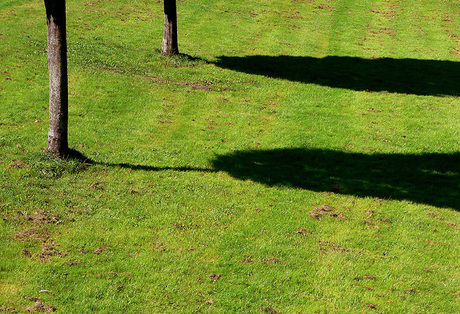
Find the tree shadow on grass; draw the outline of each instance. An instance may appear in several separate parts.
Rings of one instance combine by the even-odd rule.
[[[383,58],[377,59],[366,59],[357,57],[335,56],[329,56],[322,58],[318,58],[302,56],[271,56],[255,55],[257,56],[234,57],[220,56],[215,64],[219,67],[246,73],[262,75],[269,77],[333,87],[349,89],[359,91],[371,91],[375,92],[386,91],[394,93],[441,96],[460,96],[460,62],[433,60]]]
[[[225,172],[237,179],[258,182],[270,187],[278,186],[322,192],[329,192],[360,197],[375,197],[383,199],[405,200],[412,201],[417,203],[460,210],[460,153],[444,154],[373,154],[351,153],[322,149],[313,149],[294,148],[288,149],[236,151],[225,155],[217,155],[213,161],[210,169],[194,167],[160,167],[122,163],[118,164],[98,163],[106,166],[148,171],[165,171],[169,170],[184,172],[190,171],[209,172]]]
[[[349,153],[331,150],[294,148],[290,149],[238,151],[231,154],[218,156],[213,162],[213,166],[216,171],[223,171],[240,180],[250,180],[262,183],[268,186],[283,186],[322,192],[331,192],[362,197],[375,197],[386,199],[406,200],[441,207],[448,207],[460,211],[460,153],[448,154],[427,154],[413,155],[391,154],[377,154],[369,155],[357,153]]]

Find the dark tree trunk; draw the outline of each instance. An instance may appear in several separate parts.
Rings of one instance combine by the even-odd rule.
[[[164,0],[164,32],[162,45],[162,49],[161,53],[164,55],[168,55],[179,54],[177,35],[177,19],[176,0]]]
[[[62,157],[68,152],[68,89],[67,66],[66,18],[65,0],[44,0],[47,18],[47,36],[48,58],[49,82],[49,126],[47,150],[51,154]]]

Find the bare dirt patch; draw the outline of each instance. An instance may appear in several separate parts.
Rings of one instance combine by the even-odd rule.
[[[267,313],[275,314],[277,313],[281,313],[279,312],[273,308],[269,307],[262,307],[261,310]]]
[[[15,168],[13,169],[21,169],[28,168],[29,166],[20,160],[16,159],[15,158],[8,166],[9,169]]]
[[[17,311],[13,308],[11,308],[7,306],[3,306],[1,307],[0,308],[0,312],[6,312],[17,313]]]
[[[247,258],[241,261],[239,262],[242,264],[251,264],[253,261],[249,258]]]
[[[324,241],[318,241],[318,245],[320,249],[321,252],[329,251],[344,252],[352,252],[352,250],[343,248],[332,242]]]
[[[279,261],[279,259],[275,257],[271,257],[269,258],[264,258],[262,261],[262,262],[267,264],[278,263]]]
[[[96,255],[98,255],[105,251],[106,250],[110,248],[106,247],[97,247],[99,248],[95,249],[93,253]]]
[[[427,215],[433,218],[435,218],[439,220],[443,220],[444,219],[440,216],[432,212],[428,212]]]
[[[344,212],[334,212],[335,208],[331,206],[327,205],[322,205],[310,211],[309,216],[318,220],[322,220],[322,217],[327,216],[331,217],[338,218],[341,220],[343,220],[346,218],[343,213]]]
[[[34,305],[26,308],[27,312],[52,312],[56,311],[56,307],[52,305],[46,305],[43,303],[39,301],[36,301]]]
[[[80,259],[73,261],[65,261],[65,265],[66,264],[70,266],[77,265],[81,263],[83,261]]]
[[[302,228],[304,227],[300,228],[296,231],[294,232],[297,234],[304,235],[308,234],[312,234],[312,231],[306,228]]]
[[[213,282],[214,282],[218,280],[222,277],[222,274],[217,274],[213,273],[209,275],[209,279],[210,277]]]
[[[375,309],[379,306],[375,304],[369,304],[365,306],[365,308],[374,309]]]
[[[52,213],[40,210],[31,215],[25,216],[25,219],[39,225],[46,224],[51,224],[58,223],[60,219],[59,217],[53,215]]]
[[[32,227],[32,228],[21,231],[17,233],[16,233],[15,237],[17,240],[27,242],[25,241],[35,240],[43,242],[46,242],[49,237],[49,231],[46,229],[38,227]]]

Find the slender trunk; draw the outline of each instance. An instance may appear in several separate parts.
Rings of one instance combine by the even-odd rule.
[[[179,54],[177,34],[177,19],[176,0],[164,0],[164,32],[162,45],[162,49],[161,53],[164,55],[168,55]]]
[[[48,56],[49,84],[49,121],[48,144],[47,149],[49,153],[62,157],[68,152],[68,89],[67,66],[66,18],[65,5],[65,0],[44,0],[47,18],[47,34]]]

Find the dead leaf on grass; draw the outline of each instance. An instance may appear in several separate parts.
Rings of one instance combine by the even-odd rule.
[[[275,314],[280,312],[278,312],[278,311],[273,308],[269,307],[262,307],[261,310],[267,313]]]

